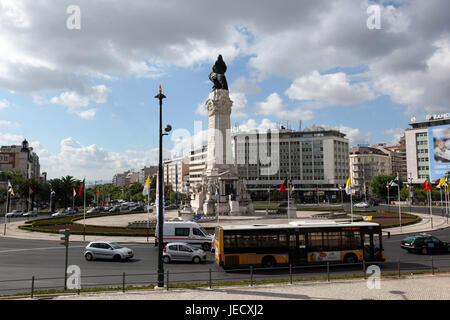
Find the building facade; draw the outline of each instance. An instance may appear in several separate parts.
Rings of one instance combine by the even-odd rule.
[[[158,174],[158,166],[151,166],[149,167],[145,167],[139,171],[139,182],[143,185],[145,184],[147,177],[151,176],[150,177],[150,178]]]
[[[445,128],[450,125],[450,114],[444,114],[446,115],[431,116],[427,116],[426,121],[415,121],[410,123],[411,128],[405,129],[406,154],[408,179],[414,184],[422,184],[430,175],[430,166],[433,165],[434,157],[430,153],[429,139],[434,137],[428,137],[431,132],[439,127]],[[431,145],[431,149],[435,148]],[[449,159],[447,159],[448,164]]]
[[[27,140],[24,140],[21,146],[17,145],[7,146],[2,146],[0,149],[0,170],[5,171],[11,170],[17,172],[18,172],[28,179],[32,179],[40,180],[40,169],[39,158],[35,152],[33,152],[33,148],[29,146]]]
[[[203,146],[191,151],[189,155],[189,180],[190,190],[192,193],[193,189],[191,188],[197,184],[202,182],[203,171],[206,169],[207,151],[207,146]]]
[[[351,148],[349,153],[350,163],[350,174],[352,185],[352,193],[357,196],[367,196],[369,192],[369,188],[373,178],[380,174],[387,175],[392,173],[392,160],[390,154],[375,147],[363,146],[356,146]]]
[[[130,171],[126,171],[128,172],[120,173],[116,174],[113,176],[112,183],[114,186],[118,186],[125,187],[126,185],[126,179],[129,172],[130,174]]]
[[[342,195],[341,193],[349,175],[349,142],[341,132],[314,126],[313,128],[302,131],[296,131],[288,129],[273,130],[266,133],[250,132],[237,132],[233,134],[234,148],[234,158],[238,166],[239,177],[244,180],[248,190],[252,192],[253,196],[257,199],[265,198],[270,190],[278,190],[287,177],[294,188],[294,196],[298,202],[316,202],[321,201],[339,202]]]
[[[172,191],[185,193],[186,183],[183,183],[183,177],[188,176],[189,174],[189,157],[182,157],[163,161],[164,171],[164,185],[171,185]]]

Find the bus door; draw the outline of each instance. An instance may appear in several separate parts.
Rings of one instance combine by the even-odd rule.
[[[289,262],[292,264],[300,264],[305,263],[307,262],[306,249],[306,243],[305,234],[300,234],[297,230],[296,232],[289,235]]]
[[[370,261],[371,260],[380,260],[381,258],[381,249],[380,236],[377,230],[366,230],[362,232],[363,250],[364,260]]]

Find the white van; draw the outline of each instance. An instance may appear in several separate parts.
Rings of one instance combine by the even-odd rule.
[[[173,221],[164,222],[163,229],[163,243],[165,244],[171,242],[182,242],[190,244],[190,245],[199,246],[205,251],[211,250],[214,237],[201,227],[198,223],[190,221],[179,221],[171,222]],[[158,224],[155,230],[155,246],[159,245],[158,244]]]

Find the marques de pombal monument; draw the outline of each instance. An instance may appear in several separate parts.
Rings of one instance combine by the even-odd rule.
[[[229,92],[225,74],[227,67],[220,54],[209,76],[214,85],[206,103],[208,115],[208,138],[206,167],[203,173],[202,182],[193,186],[193,191],[191,205],[195,213],[209,215],[225,215],[254,214],[254,209],[251,199],[243,182],[239,178],[237,165],[233,158],[231,139],[230,117],[233,103],[229,96]]]

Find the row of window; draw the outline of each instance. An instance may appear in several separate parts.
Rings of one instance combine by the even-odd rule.
[[[252,232],[250,231],[239,234],[224,234],[224,247],[225,253],[230,253],[243,250],[250,251],[260,249],[266,249],[283,248],[285,249],[306,248],[310,251],[329,251],[352,250],[362,248],[361,235],[359,231],[313,232],[306,234],[298,234],[298,242],[295,234],[288,234],[287,232],[277,231],[270,232],[266,231],[260,232]]]

